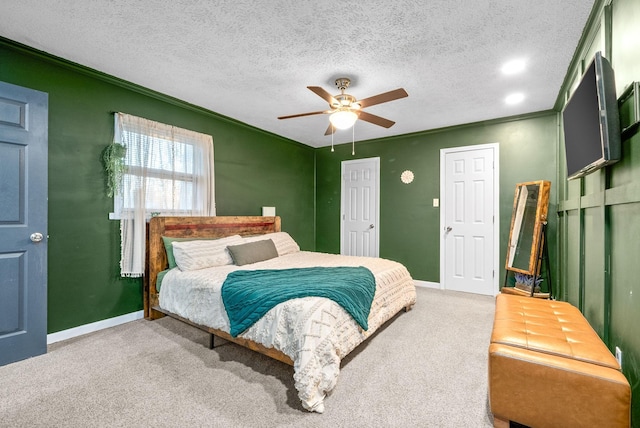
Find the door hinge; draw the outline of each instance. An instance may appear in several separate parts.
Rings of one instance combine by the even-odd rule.
[[[495,278],[495,270],[493,270],[492,273],[492,278]]]

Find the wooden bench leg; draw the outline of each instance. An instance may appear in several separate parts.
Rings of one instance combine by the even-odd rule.
[[[494,416],[494,428],[509,428],[510,426],[510,422],[507,420],[500,419]]]

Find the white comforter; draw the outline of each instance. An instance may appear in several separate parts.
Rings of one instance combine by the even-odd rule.
[[[341,359],[372,334],[384,323],[404,307],[411,306],[415,303],[416,297],[414,282],[405,267],[397,262],[378,258],[344,256],[300,251],[257,263],[241,266],[229,265],[185,272],[176,268],[167,273],[162,282],[159,299],[162,308],[199,324],[229,332],[229,322],[221,297],[221,287],[228,273],[234,270],[277,269],[322,266],[364,266],[371,270],[376,279],[376,291],[368,321],[368,330],[364,331],[343,308],[327,298],[311,297],[290,300],[274,307],[256,323],[239,336],[279,350],[290,357],[294,363],[294,376],[295,386],[304,409],[321,413],[324,409],[323,399],[336,385]]]

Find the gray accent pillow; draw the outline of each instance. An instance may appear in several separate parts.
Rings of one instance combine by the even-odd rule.
[[[240,266],[270,259],[278,257],[278,253],[274,243],[271,239],[267,239],[244,244],[227,246],[227,248],[235,264]]]

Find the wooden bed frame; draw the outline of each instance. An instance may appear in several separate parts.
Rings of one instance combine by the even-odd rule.
[[[238,337],[232,337],[228,332],[196,324],[184,318],[159,308],[159,295],[156,285],[158,273],[168,268],[167,258],[162,236],[180,238],[220,238],[237,234],[242,236],[255,235],[281,231],[281,222],[280,217],[243,216],[216,216],[214,217],[154,217],[150,220],[147,231],[146,262],[143,293],[144,299],[144,315],[146,319],[153,320],[166,315],[184,322],[210,333],[210,348],[213,348],[214,335],[245,347],[290,365],[294,365],[292,359],[285,354],[273,348],[268,348],[256,342]]]

